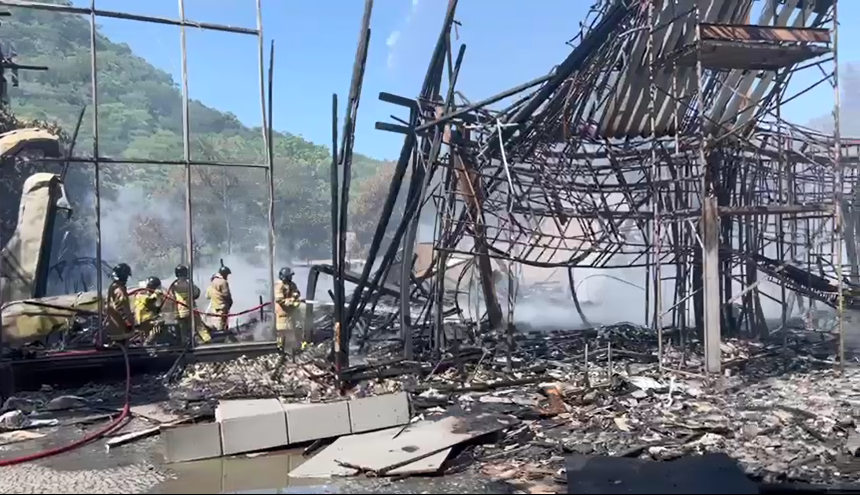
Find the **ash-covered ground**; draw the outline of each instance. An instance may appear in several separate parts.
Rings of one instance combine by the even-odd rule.
[[[366,493],[372,491],[489,493],[503,490],[547,493],[564,491],[564,456],[571,453],[634,457],[664,461],[707,452],[726,452],[752,477],[769,481],[799,481],[817,483],[855,483],[860,477],[860,371],[849,363],[843,374],[837,369],[833,336],[822,334],[795,334],[771,344],[730,340],[723,343],[724,377],[700,376],[701,361],[697,346],[691,343],[684,353],[667,337],[661,370],[653,331],[630,325],[616,325],[592,330],[519,333],[510,353],[502,335],[490,335],[477,344],[431,360],[403,361],[395,345],[376,344],[343,376],[351,382],[345,395],[356,397],[399,391],[410,391],[415,416],[431,417],[453,407],[477,413],[486,411],[518,417],[519,423],[492,437],[458,447],[437,477],[402,480],[338,479],[308,489],[319,492]],[[0,493],[102,493],[276,490],[295,484],[286,474],[303,458],[295,453],[242,456],[191,465],[164,465],[157,436],[121,444],[107,452],[105,438],[66,454],[0,470]],[[180,417],[208,418],[219,399],[281,397],[294,402],[317,401],[341,397],[325,359],[329,349],[323,344],[291,362],[277,355],[188,366],[176,382],[166,385],[156,376],[135,377],[132,389],[133,419],[112,437],[149,428]],[[43,436],[0,447],[0,458],[7,458],[70,442],[103,425],[122,407],[124,383],[19,394],[4,405],[5,417],[17,410],[20,424],[5,427]],[[246,483],[225,484],[240,462],[248,463],[238,471],[259,473]],[[488,489],[487,478],[503,484]],[[38,427],[40,421],[57,421],[52,426]]]

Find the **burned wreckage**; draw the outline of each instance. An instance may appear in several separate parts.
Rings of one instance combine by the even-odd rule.
[[[342,131],[333,97],[331,185],[332,262],[312,265],[305,292],[304,334],[311,347],[295,356],[271,355],[275,346],[175,349],[167,382],[186,417],[161,426],[169,459],[177,461],[229,455],[311,441],[341,437],[294,472],[296,477],[367,474],[396,476],[468,469],[461,460],[472,457],[484,474],[535,490],[582,487],[593,458],[672,460],[692,454],[727,453],[751,475],[766,480],[857,481],[851,466],[860,451],[859,374],[851,365],[860,341],[854,312],[860,310],[860,268],[857,257],[857,162],[860,144],[840,136],[838,96],[832,134],[786,122],[781,107],[811,90],[796,87],[797,74],[811,72],[838,89],[836,0],[604,0],[594,3],[569,55],[547,75],[478,102],[469,102],[457,90],[457,80],[468,50],[452,38],[458,1],[450,0],[418,98],[382,93],[378,97],[407,113],[395,123],[377,122],[377,130],[403,134],[403,144],[379,221],[362,263],[347,262],[348,210],[354,135],[369,44],[372,0],[366,1]],[[643,290],[642,324],[613,323],[593,316],[594,308],[630,304],[606,294],[582,294],[582,282],[593,277],[613,277]],[[517,314],[531,297],[574,308],[572,320],[554,329],[534,328]],[[254,396],[257,418],[285,418],[283,437],[255,443],[238,432],[248,406],[230,402]],[[325,433],[297,431],[308,409],[331,418]],[[202,418],[197,406],[217,401],[216,424],[179,425]],[[316,285],[321,274],[333,278],[332,305],[321,304]],[[360,412],[375,407],[389,412],[386,422],[362,424]],[[193,358],[207,353],[224,358],[252,352],[265,355],[212,364]],[[433,242],[418,243],[418,232],[432,218]],[[152,434],[152,430],[110,439],[109,447]],[[187,438],[220,438],[191,453]],[[387,441],[412,447],[392,456]],[[99,305],[100,284],[89,304]],[[494,444],[475,445],[490,436]]]
[[[752,472],[822,481],[857,454],[853,408],[820,410],[818,400],[789,399],[786,389],[809,399],[815,381],[849,404],[858,375],[849,365],[857,351],[858,272],[855,206],[857,142],[840,136],[838,97],[831,134],[786,122],[782,106],[810,91],[796,83],[811,68],[838,91],[836,1],[605,1],[595,3],[570,55],[545,76],[481,101],[469,102],[455,90],[467,47],[451,41],[457,2],[451,1],[418,98],[381,93],[378,98],[407,111],[396,123],[376,122],[377,130],[404,134],[404,142],[377,230],[360,274],[343,268],[344,199],[332,213],[336,238],[332,265],[317,270],[336,274],[334,326],[340,376],[383,377],[407,374],[414,360],[429,363],[419,373],[432,382],[441,372],[461,385],[419,386],[417,402],[457,392],[468,404],[522,404],[522,395],[486,392],[540,382],[539,417],[556,416],[514,430],[530,442],[508,432],[508,447],[489,456],[501,460],[493,474],[526,479],[554,464],[546,458],[569,452],[672,458],[689,452],[728,451]],[[593,325],[588,316],[594,305],[626,304],[609,296],[584,300],[575,280],[582,274],[643,274],[645,325]],[[542,287],[541,278],[564,288],[581,319],[553,332],[531,332],[516,318],[517,306]],[[363,343],[391,324],[368,325],[369,310],[398,289],[399,335],[386,365],[347,367],[351,338]],[[348,197],[350,140],[348,134],[333,167],[333,198]],[[416,232],[428,211],[435,225],[432,244],[416,244]],[[393,216],[395,201],[406,196],[403,216]],[[351,298],[343,298],[345,280],[354,284]],[[306,294],[315,293],[312,276]]]
[[[404,359],[428,349],[440,355],[467,338],[469,331],[453,336],[446,329],[450,320],[470,315],[481,329],[470,334],[484,336],[496,333],[512,344],[518,290],[541,278],[565,284],[584,326],[590,326],[575,279],[579,273],[644,273],[645,320],[663,352],[668,346],[704,349],[705,373],[720,373],[722,368],[721,337],[766,339],[790,333],[795,305],[805,312],[819,304],[836,324],[839,363],[844,363],[853,332],[844,314],[858,308],[858,271],[854,216],[856,141],[829,134],[786,122],[780,113],[793,76],[814,66],[816,71],[835,58],[835,1],[765,2],[718,0],[659,2],[597,1],[572,53],[548,75],[475,103],[457,101],[456,80],[467,48],[462,44],[455,56],[450,35],[457,3],[452,1],[417,100],[381,92],[380,99],[408,110],[408,118],[396,124],[377,122],[377,129],[404,134],[404,143],[382,215],[360,274],[346,271],[341,260],[346,227],[344,200],[332,207],[336,241],[331,266],[316,266],[316,272],[334,274],[339,285],[332,296],[342,299],[345,280],[356,285],[350,298],[334,308],[342,361],[357,327],[364,336],[366,309],[397,290]],[[333,198],[346,197],[350,182],[336,179],[340,168],[347,178],[351,138],[347,135],[333,167]],[[416,246],[416,234],[423,211],[435,217],[434,241]],[[779,323],[764,315],[767,300],[781,307]],[[477,313],[470,313],[462,301],[472,294],[481,299]],[[406,194],[403,217],[393,218],[395,200]],[[315,292],[314,275],[306,288],[310,298]],[[489,107],[499,102],[510,103],[500,111]],[[821,81],[837,81],[835,69]],[[792,98],[801,97],[809,88],[800,88]]]

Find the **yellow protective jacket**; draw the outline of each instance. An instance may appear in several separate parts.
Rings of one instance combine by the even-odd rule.
[[[152,291],[148,290],[143,290],[135,295],[134,306],[135,319],[138,324],[144,323],[154,319],[160,314],[163,302],[163,290],[157,289]]]
[[[294,311],[299,307],[301,294],[295,283],[291,281],[285,282],[278,280],[275,285],[275,303],[276,325],[277,329],[288,329],[289,319]]]
[[[131,332],[134,322],[134,318],[126,285],[119,282],[115,281],[110,284],[108,290],[105,311],[106,316],[105,321],[105,328],[109,335],[116,337],[120,337]]]
[[[211,278],[211,283],[207,289],[206,297],[211,301],[212,309],[215,313],[229,313],[233,303],[232,297],[229,285],[226,279],[218,273]]]
[[[192,288],[192,296],[195,302],[200,296],[200,289],[186,278],[181,278],[174,281],[171,285],[169,291],[170,297],[176,301],[172,304],[176,307],[175,311],[178,318],[187,318],[190,313],[189,306],[193,307],[197,305],[192,302],[190,305],[188,302],[189,284]]]

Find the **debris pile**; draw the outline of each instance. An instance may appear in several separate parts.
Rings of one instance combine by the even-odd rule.
[[[814,482],[857,479],[852,466],[854,454],[860,453],[860,441],[855,424],[860,416],[860,373],[851,369],[841,376],[833,368],[833,342],[819,335],[793,335],[775,344],[726,340],[722,346],[728,376],[713,381],[690,371],[701,367],[700,352],[683,353],[668,340],[677,336],[667,330],[662,373],[657,362],[656,340],[652,330],[626,324],[581,331],[529,332],[518,334],[509,353],[505,335],[488,333],[478,347],[464,347],[431,360],[429,351],[418,352],[422,359],[407,361],[397,357],[397,345],[376,344],[368,350],[364,363],[343,371],[347,396],[361,397],[403,390],[411,392],[416,418],[429,418],[455,407],[474,414],[492,413],[517,417],[522,423],[506,428],[492,444],[465,448],[471,454],[448,460],[445,470],[462,470],[464,459],[475,459],[482,472],[496,478],[523,481],[537,478],[562,480],[564,455],[575,453],[669,460],[692,454],[723,451],[739,461],[750,475],[770,480],[786,478]],[[191,366],[176,388],[199,391],[215,384],[222,388],[219,396],[277,396],[313,402],[335,398],[339,395],[325,359],[328,346],[322,345],[293,362],[280,363],[277,356],[221,364]]]
[[[330,347],[325,342],[294,357],[278,355],[236,359],[228,362],[189,364],[173,384],[150,378],[135,379],[132,394],[156,404],[167,416],[114,443],[118,445],[158,433],[158,427],[210,416],[218,400],[279,397],[284,403],[319,403],[347,397],[362,398],[405,390],[411,397],[413,423],[398,435],[416,427],[414,447],[439,435],[422,435],[420,430],[451,416],[505,418],[500,427],[482,431],[456,431],[455,440],[429,450],[425,462],[412,465],[420,456],[402,454],[389,465],[370,465],[352,451],[349,460],[331,459],[321,468],[336,472],[384,474],[408,466],[409,474],[471,470],[514,483],[564,482],[564,458],[572,454],[591,454],[665,461],[695,454],[724,452],[739,462],[749,475],[769,481],[784,479],[814,482],[853,481],[860,477],[854,466],[860,450],[860,370],[848,368],[843,375],[834,369],[833,342],[818,335],[790,335],[775,344],[727,340],[721,345],[728,376],[709,379],[692,371],[701,365],[699,352],[682,353],[672,340],[678,336],[666,331],[662,370],[657,360],[657,343],[653,331],[625,323],[591,330],[519,333],[510,347],[505,335],[488,332],[478,345],[436,356],[419,342],[414,362],[399,358],[396,344],[374,343],[357,365],[343,371],[341,383],[336,382],[328,361]],[[46,389],[6,400],[3,419],[13,429],[34,427],[17,422],[50,418],[51,408],[116,407],[123,387],[92,385],[69,393]],[[132,414],[145,418],[153,415],[138,408]]]

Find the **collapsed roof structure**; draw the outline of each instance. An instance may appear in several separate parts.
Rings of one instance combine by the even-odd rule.
[[[834,0],[600,0],[595,3],[571,53],[547,75],[478,102],[458,101],[456,85],[466,46],[461,44],[455,56],[451,33],[458,2],[451,0],[418,99],[382,93],[379,99],[408,109],[409,117],[397,123],[376,123],[378,129],[404,134],[404,142],[379,224],[347,311],[338,316],[343,349],[360,312],[379,296],[376,289],[400,267],[401,295],[400,324],[407,359],[412,353],[413,318],[406,286],[434,295],[415,321],[427,322],[437,351],[449,343],[443,330],[445,272],[451,256],[468,256],[479,273],[489,327],[502,328],[506,322],[493,281],[491,258],[505,264],[570,270],[574,267],[646,267],[647,319],[658,334],[668,327],[697,329],[705,344],[707,372],[720,372],[720,334],[763,336],[770,333],[762,312],[763,280],[779,283],[783,309],[806,297],[838,308],[840,334],[845,284],[858,282],[855,262],[850,282],[843,278],[843,248],[854,261],[853,198],[857,149],[839,136],[839,98],[833,111],[835,133],[827,134],[786,122],[781,108],[821,84],[832,84],[838,96],[837,7]],[[431,262],[422,262],[434,268],[416,275],[411,265],[421,211],[433,208],[437,215]],[[391,219],[395,200],[406,187],[406,209],[398,224]],[[397,227],[385,253],[380,252],[386,232]],[[501,111],[489,106],[505,101]]]

